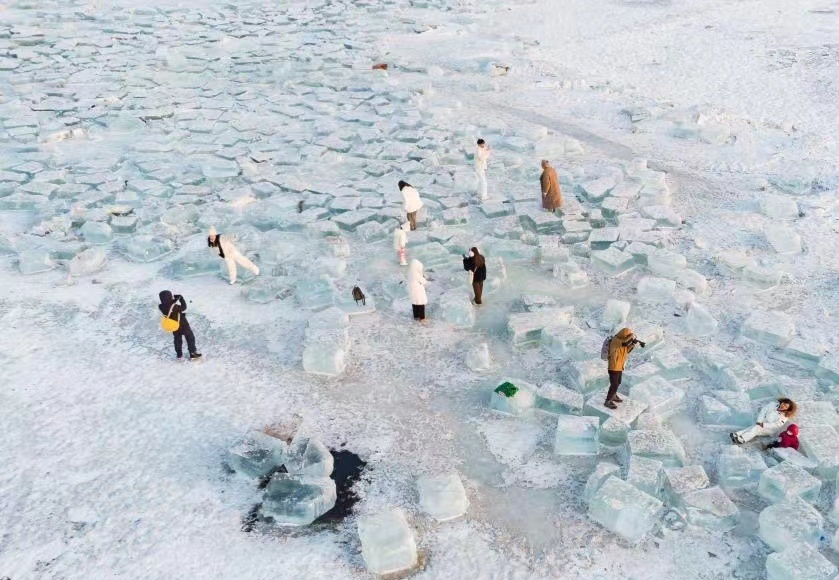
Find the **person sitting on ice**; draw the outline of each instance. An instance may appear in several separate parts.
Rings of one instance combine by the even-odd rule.
[[[259,275],[259,268],[243,255],[239,251],[230,238],[217,233],[215,229],[211,227],[209,232],[208,241],[208,246],[218,253],[220,258],[224,259],[228,270],[230,285],[235,284],[237,277],[237,264],[249,270],[255,275]]]
[[[785,431],[781,432],[776,440],[764,446],[764,450],[772,448],[791,448],[797,451],[799,448],[799,442],[798,438],[799,430],[798,425],[794,424],[790,424]]]
[[[407,233],[410,229],[410,222],[406,222],[394,229],[394,248],[396,251],[400,261],[400,265],[404,266],[408,265],[407,261],[406,250],[408,235]]]
[[[736,444],[741,444],[746,443],[759,436],[775,436],[779,431],[796,413],[796,405],[790,398],[779,398],[776,402],[772,402],[763,407],[759,413],[758,418],[755,425],[737,432],[730,433],[731,440]]]

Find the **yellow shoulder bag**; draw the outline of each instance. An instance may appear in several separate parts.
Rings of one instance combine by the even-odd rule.
[[[178,303],[174,302],[171,306],[167,315],[161,319],[161,327],[164,331],[172,333],[176,332],[180,326],[180,313],[178,313],[178,318],[174,319],[170,318],[174,306]]]

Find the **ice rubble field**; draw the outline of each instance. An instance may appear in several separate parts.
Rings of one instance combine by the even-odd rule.
[[[836,337],[836,188],[835,41],[839,20],[827,2],[611,2],[462,2],[155,2],[136,9],[130,2],[14,2],[0,6],[0,321],[0,366],[5,386],[0,392],[0,576],[15,578],[363,578],[418,562],[415,578],[834,578],[839,560],[835,498],[839,454]],[[345,445],[369,463],[353,518],[306,533],[244,533],[241,520],[264,493],[221,465],[246,433],[300,412],[314,437],[333,449]],[[424,262],[429,279],[429,326],[415,326],[390,236],[401,215],[398,179],[417,185],[427,207],[407,254]],[[728,446],[726,431],[750,424],[759,405],[781,393],[800,402],[801,454],[772,455]],[[165,287],[185,295],[204,362],[178,365],[158,324],[155,296]],[[618,411],[601,406],[607,377],[598,351],[604,335],[626,323],[649,345],[631,355]],[[263,275],[230,288],[204,240],[209,225],[237,236],[239,247],[259,264]],[[542,213],[538,204],[538,159],[551,158],[560,174],[567,207],[561,216]],[[476,244],[489,258],[484,306],[475,311],[458,255]],[[478,135],[494,147],[489,169],[491,202],[476,205],[470,155]],[[490,394],[507,379],[521,388],[512,400]],[[356,307],[349,294],[357,283],[367,294],[367,307]],[[279,482],[265,496],[282,497]]]

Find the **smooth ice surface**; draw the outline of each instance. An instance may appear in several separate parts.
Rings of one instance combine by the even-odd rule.
[[[608,274],[615,276],[623,273],[633,268],[635,265],[634,257],[630,254],[614,247],[610,247],[606,250],[592,251],[591,256],[591,262]]]
[[[633,386],[631,392],[632,398],[646,405],[649,412],[666,417],[676,412],[684,404],[685,394],[683,390],[660,376],[654,376]]]
[[[678,438],[670,431],[666,429],[656,429],[652,430],[634,430],[629,433],[627,439],[627,450],[630,455],[638,455],[662,461],[666,467],[678,467],[684,465],[685,455],[684,449]]]
[[[597,455],[599,450],[599,419],[595,417],[560,415],[557,420],[554,448],[555,455]]]
[[[782,551],[770,554],[766,560],[766,580],[834,580],[837,573],[837,567],[820,553],[817,549],[807,544],[798,543],[784,547],[786,548]]]
[[[797,497],[793,497],[786,501],[769,506],[762,511],[759,516],[759,537],[774,550],[779,551],[791,546],[797,545],[802,543],[817,547],[823,532],[823,517],[815,508],[805,501]]]
[[[444,474],[420,476],[417,481],[417,487],[419,495],[419,505],[423,511],[438,521],[445,521],[456,518],[466,513],[469,503],[461,479],[457,473],[453,472]]]
[[[728,489],[737,489],[758,484],[762,473],[768,468],[762,456],[756,452],[748,452],[738,446],[731,445],[722,448],[718,461],[717,467],[720,485]]]
[[[481,343],[469,349],[466,355],[465,360],[466,365],[471,369],[478,372],[485,371],[489,369],[492,363],[490,355],[489,348],[487,343]]]
[[[835,479],[839,470],[839,435],[834,427],[827,425],[813,425],[800,429],[799,438],[800,448],[808,457],[817,463],[817,473],[824,478]]]
[[[701,395],[699,402],[699,422],[705,425],[719,427],[731,430],[738,430],[753,425],[755,418],[750,399],[748,393],[729,391],[712,391],[707,395]]]
[[[270,518],[276,525],[291,526],[306,526],[334,507],[337,499],[337,494],[335,481],[328,477],[319,477],[278,473],[273,476],[266,489],[261,509],[263,517]]]
[[[630,458],[626,481],[639,489],[655,497],[660,497],[662,491],[663,479],[663,462],[636,455]]]
[[[583,395],[566,387],[552,383],[546,383],[539,386],[536,396],[536,408],[553,413],[581,414],[583,407]]]
[[[610,476],[592,496],[588,505],[588,513],[591,518],[609,530],[621,536],[631,542],[636,542],[643,538],[653,527],[657,523],[662,505],[661,501],[641,491],[632,485],[616,477]]]
[[[688,331],[691,335],[698,337],[704,337],[712,335],[717,332],[719,326],[717,321],[704,305],[696,303],[690,305],[688,312],[685,318],[685,324]]]
[[[609,299],[606,304],[601,320],[601,328],[605,330],[612,331],[618,330],[625,326],[631,307],[631,303],[620,300]]]
[[[389,510],[373,515],[361,516],[358,521],[358,532],[361,542],[361,549],[363,558],[368,569],[375,574],[383,575],[406,571],[415,567],[418,562],[417,548],[413,533],[402,511],[398,510]]]
[[[633,424],[636,420],[647,408],[647,404],[630,397],[624,396],[621,404],[617,405],[616,409],[607,408],[604,404],[605,394],[601,395],[595,394],[585,402],[584,414],[597,416],[604,420],[614,419],[628,426]]]
[[[778,311],[765,312],[759,311],[754,311],[745,322],[743,328],[743,335],[749,338],[766,344],[772,346],[783,346],[791,340],[795,332],[795,324],[792,318],[788,314]]]
[[[777,503],[795,497],[799,497],[810,502],[815,501],[821,488],[821,481],[803,469],[787,462],[783,462],[762,472],[758,487],[758,493],[767,500]]]
[[[737,507],[720,487],[715,486],[690,492],[682,496],[682,504],[688,513],[688,523],[713,530],[724,531],[732,529],[739,523],[739,511]]]
[[[637,292],[637,300],[644,302],[653,303],[668,302],[673,300],[676,287],[675,281],[657,277],[645,276],[638,281]]]

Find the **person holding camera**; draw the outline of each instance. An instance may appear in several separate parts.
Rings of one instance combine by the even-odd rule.
[[[470,276],[474,294],[474,302],[477,306],[482,304],[482,299],[483,285],[486,278],[486,264],[485,257],[480,253],[476,247],[472,247],[469,253],[463,255],[463,265],[465,270],[470,272]]]
[[[616,393],[622,381],[622,373],[624,369],[628,355],[634,348],[636,344],[640,344],[642,348],[645,348],[645,343],[637,339],[631,329],[627,328],[623,328],[612,338],[609,344],[608,361],[609,388],[604,406],[611,409],[617,409],[617,403],[622,402],[622,398]]]
[[[182,295],[173,294],[168,290],[164,290],[159,293],[160,304],[158,306],[161,313],[168,318],[179,322],[177,329],[173,331],[174,347],[178,360],[183,358],[182,346],[184,338],[186,339],[190,360],[201,358],[201,354],[197,352],[194,335],[185,314],[187,307],[186,301]]]

